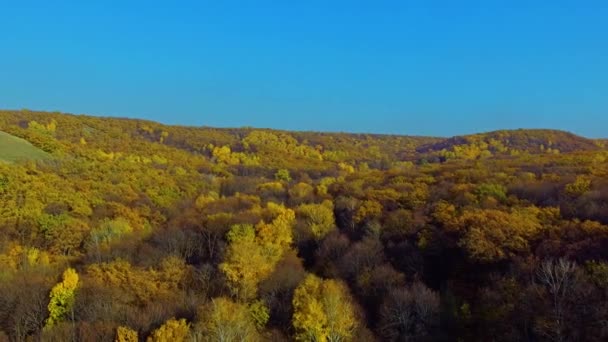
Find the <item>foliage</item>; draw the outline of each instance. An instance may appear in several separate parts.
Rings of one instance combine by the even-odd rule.
[[[126,327],[121,326],[117,328],[115,342],[137,342],[139,341],[137,332]]]
[[[147,338],[147,342],[167,342],[171,341],[178,342],[182,342],[187,341],[190,334],[190,326],[185,319],[175,320],[177,319],[170,319],[152,333],[152,335]]]
[[[566,185],[565,190],[566,194],[570,195],[575,197],[583,195],[585,193],[590,190],[591,182],[591,181],[588,177],[582,176],[578,176],[574,182]]]
[[[499,184],[493,184],[485,183],[480,185],[475,189],[475,193],[481,201],[489,197],[491,197],[499,201],[503,202],[507,200],[507,188]]]
[[[226,276],[233,293],[240,298],[247,299],[255,297],[258,283],[265,279],[272,271],[283,255],[290,248],[292,241],[292,226],[295,219],[295,211],[270,202],[267,207],[267,211],[273,219],[269,224],[262,220],[255,225],[234,225],[227,234],[227,238],[230,243],[225,257],[226,261],[219,266]]]
[[[469,253],[472,257],[484,261],[494,261],[503,259],[517,252],[524,251],[528,248],[528,241],[540,232],[541,226],[536,214],[533,209],[515,209],[511,213],[489,209],[485,210],[474,210],[465,212],[459,218],[459,229],[465,233],[460,243]]]
[[[254,303],[253,311],[244,304],[235,302],[225,297],[218,297],[200,309],[201,320],[197,324],[197,328],[201,336],[201,341],[259,341],[260,337],[257,331],[258,327],[257,324],[262,322],[256,319],[256,317],[260,318],[259,314],[262,312],[261,307]]]
[[[315,239],[319,240],[323,238],[335,228],[335,221],[333,211],[333,202],[327,200],[320,204],[303,204],[297,208],[297,214],[304,219],[308,230],[311,232]]]
[[[46,322],[46,327],[51,327],[64,319],[66,315],[70,313],[73,308],[77,288],[79,281],[79,277],[75,270],[69,267],[63,274],[63,280],[52,288],[50,295],[50,300],[48,306],[49,317]]]
[[[283,181],[287,182],[291,181],[291,177],[289,171],[286,169],[279,169],[275,174],[275,179],[279,181]]]
[[[353,333],[358,324],[355,309],[347,287],[341,282],[334,280],[324,280],[309,274],[295,291],[293,300],[294,310],[293,325],[297,332],[297,339],[305,341],[334,341],[349,340],[353,338]]]
[[[590,140],[565,132],[546,130],[499,131],[445,139],[407,136],[170,126],[148,121],[25,111],[0,111],[0,201],[0,339],[101,341],[149,339],[226,340],[397,340],[528,341],[557,340],[608,341],[608,332],[602,322],[608,322],[608,163],[605,140]]]

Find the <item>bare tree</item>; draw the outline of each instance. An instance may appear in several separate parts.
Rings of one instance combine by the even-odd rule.
[[[566,340],[566,327],[565,316],[566,304],[573,291],[578,280],[577,271],[577,267],[575,263],[562,258],[556,260],[550,260],[544,261],[537,270],[537,276],[541,284],[545,286],[551,297],[552,303],[552,321],[548,322],[542,328],[543,332],[552,340],[561,342]]]
[[[416,282],[410,288],[400,288],[392,290],[387,297],[380,311],[381,318],[379,327],[381,335],[387,340],[392,341],[415,341],[428,337],[438,322],[438,316],[440,304],[439,296],[420,282]]]
[[[38,279],[29,280],[25,277],[19,277],[14,283],[0,288],[0,330],[5,330],[14,341],[25,341],[27,337],[37,335],[41,330],[47,315],[48,293],[50,285]]]

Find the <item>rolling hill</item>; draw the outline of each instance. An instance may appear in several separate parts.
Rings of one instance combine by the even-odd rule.
[[[596,151],[602,148],[598,142],[565,131],[544,129],[519,129],[517,130],[504,130],[453,137],[434,143],[421,146],[416,150],[418,153],[454,157],[464,156],[471,160],[475,157],[497,155],[514,155],[524,153],[536,154],[553,153],[552,154],[587,151]]]

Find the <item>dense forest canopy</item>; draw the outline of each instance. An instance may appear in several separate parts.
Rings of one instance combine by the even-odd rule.
[[[295,132],[251,128],[227,129],[168,126],[148,121],[25,111],[0,111],[0,340],[21,341],[40,338],[45,341],[283,341],[606,341],[608,337],[608,152],[606,140],[591,140],[562,131],[542,130],[501,131],[449,138],[337,133]]]

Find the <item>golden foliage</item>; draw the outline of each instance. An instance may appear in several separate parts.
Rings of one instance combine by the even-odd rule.
[[[335,229],[335,220],[333,211],[334,207],[332,201],[326,200],[321,204],[306,204],[300,205],[297,209],[297,213],[306,223],[307,227],[315,238],[319,240]]]
[[[162,261],[157,269],[142,269],[134,268],[129,262],[122,260],[117,260],[109,263],[93,264],[87,268],[87,275],[100,284],[121,290],[123,293],[128,304],[134,304],[145,305],[153,302],[158,298],[170,298],[176,294],[181,282],[183,282],[189,271],[189,267],[185,264],[183,260],[176,257],[168,257]]]
[[[135,331],[127,327],[121,326],[117,328],[115,342],[138,342],[139,340],[137,331]]]
[[[170,319],[152,333],[152,335],[147,338],[147,342],[183,342],[188,340],[190,333],[190,326],[185,319],[175,320],[177,319]]]
[[[49,316],[45,326],[50,328],[64,319],[66,315],[72,311],[75,299],[76,290],[79,282],[79,277],[75,270],[71,268],[69,268],[64,271],[62,281],[53,287],[50,294],[50,300],[48,307]]]
[[[295,211],[273,203],[269,203],[266,209],[273,220],[269,223],[262,221],[255,225],[237,225],[233,226],[227,236],[230,243],[224,261],[219,267],[226,276],[234,294],[240,298],[247,299],[255,297],[257,290],[257,285],[271,273],[285,251],[290,248],[292,241],[292,229],[295,219]]]
[[[248,342],[261,341],[261,338],[256,328],[256,324],[250,308],[245,304],[236,302],[224,297],[213,298],[213,300],[199,309],[200,320],[195,327],[197,331],[197,335],[200,335],[199,340],[204,341],[244,341]]]
[[[331,341],[350,340],[354,338],[353,333],[359,323],[356,314],[352,299],[347,288],[342,282],[335,280],[323,280],[314,275],[308,275],[295,291],[293,301],[294,310],[293,325],[297,332],[296,339],[303,341]]]
[[[533,208],[516,208],[510,212],[491,209],[485,210],[466,210],[458,219],[459,229],[465,232],[460,244],[466,249],[473,258],[483,261],[494,261],[504,259],[515,253],[527,250],[530,239],[540,232],[542,227],[538,217],[540,210]]]

